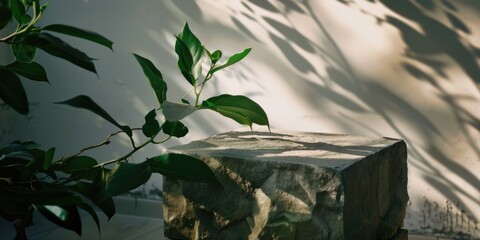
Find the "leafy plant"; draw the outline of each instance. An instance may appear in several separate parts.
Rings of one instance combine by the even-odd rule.
[[[118,132],[113,133],[102,143],[81,149],[78,153],[60,158],[55,156],[55,147],[44,150],[33,141],[15,141],[0,148],[0,215],[13,223],[17,231],[17,239],[26,239],[25,227],[32,224],[32,213],[36,210],[57,225],[81,234],[81,224],[78,207],[90,214],[100,231],[100,222],[95,207],[99,209],[110,219],[116,212],[113,197],[136,188],[145,183],[154,172],[177,179],[217,184],[217,180],[209,168],[202,161],[186,155],[169,153],[151,157],[140,163],[135,163],[128,160],[138,151],[148,144],[160,144],[174,137],[178,138],[186,136],[189,130],[180,120],[198,110],[212,110],[241,124],[252,127],[253,123],[269,126],[267,115],[259,105],[247,97],[224,94],[206,99],[202,101],[201,96],[204,89],[215,73],[240,61],[249,53],[250,48],[233,55],[221,65],[222,52],[218,50],[211,52],[204,47],[186,23],[176,40],[175,51],[178,56],[178,66],[183,76],[192,87],[194,105],[182,98],[180,103],[167,101],[167,84],[161,73],[150,60],[139,55],[133,54],[150,83],[159,104],[144,116],[145,122],[142,127],[135,128],[120,124],[106,111],[88,96],[82,95],[57,103],[87,110],[101,117],[119,128]],[[79,50],[47,32],[54,32],[79,37],[112,48],[112,42],[99,34],[66,25],[56,24],[43,27],[35,26],[45,10],[46,5],[40,5],[38,0],[0,0],[0,28],[4,28],[13,18],[17,24],[15,31],[0,39],[2,43],[10,44],[16,60],[5,66],[0,66],[0,97],[5,103],[21,114],[28,114],[28,99],[19,78],[24,77],[35,81],[48,82],[45,71],[42,66],[34,61],[36,52],[38,48],[50,54],[67,60],[78,66],[95,73],[95,68],[91,58]],[[89,150],[108,144],[114,135],[125,133],[131,141],[131,150],[119,158],[105,161],[100,161],[83,153]],[[146,139],[143,143],[137,143],[133,138],[133,131],[141,131]],[[209,61],[209,67],[205,72],[202,68],[204,61]],[[162,121],[157,121],[158,113],[163,115]]]

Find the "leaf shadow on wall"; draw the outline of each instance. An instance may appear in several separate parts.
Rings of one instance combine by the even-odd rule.
[[[444,147],[451,140],[444,130],[438,117],[453,115],[455,122],[459,127],[459,132],[470,148],[479,156],[480,150],[471,131],[472,128],[480,132],[480,120],[461,102],[465,96],[454,95],[445,88],[443,83],[453,80],[448,75],[447,67],[450,63],[436,56],[445,56],[467,76],[474,85],[480,88],[480,68],[478,61],[480,50],[461,37],[461,34],[471,34],[475,27],[467,24],[455,1],[409,0],[405,1],[385,0],[358,0],[382,5],[398,15],[387,14],[381,17],[365,11],[366,15],[376,18],[379,27],[392,27],[398,31],[401,39],[406,47],[398,67],[417,80],[419,84],[429,84],[439,93],[438,97],[446,108],[437,116],[429,116],[420,108],[384,85],[377,79],[367,79],[356,73],[338,45],[321,20],[313,11],[309,1],[264,1],[242,0],[242,10],[235,9],[230,17],[239,31],[251,39],[265,43],[272,42],[290,64],[300,73],[295,81],[287,81],[293,92],[297,92],[299,98],[306,98],[313,109],[321,109],[323,99],[327,99],[338,107],[338,119],[352,123],[344,126],[346,130],[355,131],[352,124],[376,135],[382,135],[375,127],[349,116],[344,110],[357,114],[370,113],[380,117],[395,133],[409,144],[409,164],[421,170],[423,179],[452,202],[461,206],[468,213],[474,209],[468,209],[462,199],[467,199],[479,205],[478,193],[464,191],[462,185],[443,174],[444,168],[448,169],[460,179],[477,189],[480,184],[479,177],[472,173],[468,168],[449,156]],[[315,42],[296,29],[289,16],[290,12],[311,18],[327,44]],[[267,32],[268,39],[261,39],[248,25],[253,21]],[[318,66],[304,55],[314,54],[325,63],[325,71],[321,72]],[[432,16],[429,11],[442,11],[449,23],[448,25]],[[316,76],[318,81],[314,82],[301,75],[311,73]],[[338,1],[344,4],[354,5],[355,1]],[[421,28],[421,32],[410,25],[411,21]],[[473,7],[480,9],[480,4],[471,3]],[[478,222],[475,216],[470,216],[474,222]],[[248,16],[248,18],[236,18],[239,16]],[[248,19],[249,23],[240,19]],[[407,133],[414,132],[416,136]],[[432,73],[423,69],[430,69]]]

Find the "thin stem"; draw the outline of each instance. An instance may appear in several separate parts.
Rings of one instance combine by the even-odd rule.
[[[123,156],[109,161],[98,164],[95,166],[93,167],[102,167],[106,165],[119,162],[126,159],[131,156],[136,152],[142,148],[150,143],[152,143],[156,144],[156,142],[154,140],[158,133],[157,133],[148,140],[137,147],[134,147],[130,152]],[[162,143],[166,141],[172,137],[170,135],[169,137],[157,143]],[[160,127],[160,129],[162,128],[166,121],[164,121]]]
[[[200,96],[204,89],[206,82],[210,80],[213,76],[214,75],[209,72],[215,67],[215,64],[212,63],[209,70],[208,71],[205,77],[203,82],[200,85],[199,83],[200,89],[197,93],[196,88],[196,84],[194,87],[196,97],[195,104],[196,108],[198,105],[198,104]]]
[[[42,16],[42,12],[38,13],[36,11],[36,3],[37,2],[33,1],[33,7],[34,17],[27,26],[20,30],[18,30],[18,29],[21,27],[17,26],[17,30],[18,31],[16,31],[5,37],[0,39],[0,42],[4,42],[13,37],[21,34],[29,30],[29,28],[33,26],[41,17]]]
[[[116,159],[111,160],[106,162],[101,163],[93,167],[102,167],[106,165],[119,162],[125,159],[126,159],[131,156],[136,152],[148,144],[153,142],[153,137],[151,138],[137,147],[136,147],[130,151],[130,152],[123,156]]]
[[[4,181],[5,182],[9,185],[13,183],[12,179],[10,178],[6,178],[0,177],[0,181]]]
[[[109,134],[105,140],[97,144],[92,146],[86,147],[80,150],[75,154],[66,157],[62,157],[59,161],[56,162],[62,162],[66,159],[68,159],[79,155],[88,150],[94,149],[102,146],[110,144],[111,141],[110,141],[112,137],[119,134],[123,132],[124,131],[119,131]],[[141,128],[132,128],[132,130],[141,130]],[[132,144],[135,149],[135,146],[133,142],[132,143]],[[132,142],[134,140],[130,138]]]
[[[133,148],[135,149],[136,148],[135,143],[133,139],[133,137],[128,135],[129,138]]]
[[[172,136],[168,136],[167,138],[162,140],[158,142],[153,140],[152,141],[153,144],[160,144],[165,142],[169,140]]]

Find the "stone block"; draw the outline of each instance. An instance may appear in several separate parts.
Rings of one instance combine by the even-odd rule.
[[[405,143],[401,140],[388,138],[274,130],[270,132],[241,131],[224,133],[169,149],[169,152],[181,153],[196,157],[205,162],[214,172],[223,187],[202,183],[194,183],[164,178],[164,207],[165,237],[172,239],[302,239],[392,239],[402,226],[408,200],[407,187],[407,152]]]

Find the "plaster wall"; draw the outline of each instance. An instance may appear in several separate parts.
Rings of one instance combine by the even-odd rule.
[[[249,47],[254,48],[245,60],[218,75],[206,92],[205,97],[221,93],[242,94],[250,97],[263,106],[269,116],[272,127],[309,131],[391,137],[405,139],[409,150],[409,192],[411,200],[406,220],[407,228],[422,231],[452,231],[479,235],[480,207],[480,163],[479,159],[480,101],[479,87],[480,79],[480,2],[473,0],[451,1],[417,0],[401,1],[386,0],[320,1],[208,1],[101,0],[65,1],[51,0],[41,24],[64,23],[99,32],[114,41],[114,52],[87,42],[66,37],[72,44],[95,58],[98,77],[71,64],[40,52],[37,59],[46,67],[51,85],[24,81],[32,106],[32,112],[26,118],[6,109],[0,111],[0,142],[5,143],[18,138],[31,138],[47,147],[56,146],[58,156],[72,154],[80,148],[98,143],[116,129],[107,122],[85,111],[52,104],[82,94],[89,95],[120,122],[137,127],[143,124],[143,116],[157,106],[155,96],[136,61],[130,53],[137,53],[152,60],[161,71],[169,85],[168,99],[176,101],[191,89],[176,68],[177,58],[173,49],[175,37],[186,21],[208,49],[222,49],[227,56]],[[170,146],[238,128],[235,122],[223,119],[211,112],[197,112],[183,122],[192,130],[188,138],[169,142]],[[119,137],[110,146],[91,154],[107,161],[128,151],[129,139]],[[133,161],[157,154],[167,145],[149,147],[134,157]],[[2,45],[0,49],[1,64],[11,60],[9,50]],[[158,176],[149,185],[160,186]]]

